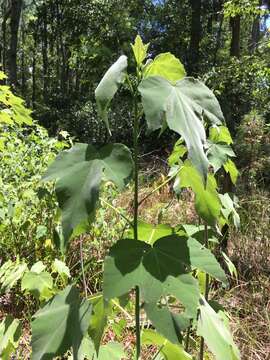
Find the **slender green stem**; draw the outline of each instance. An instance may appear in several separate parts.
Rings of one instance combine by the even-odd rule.
[[[209,276],[210,275],[206,274],[205,287],[205,294],[204,294],[206,301],[208,301],[209,295],[210,285],[210,281]],[[207,224],[205,222],[204,231],[204,243],[206,248],[210,247],[209,246],[208,228]],[[199,360],[203,360],[204,356],[204,339],[205,338],[201,337],[200,345]]]
[[[106,201],[105,199],[101,198],[100,197],[100,201],[104,203],[105,205],[109,207],[122,217],[132,228],[133,226],[133,222],[126,217],[122,212],[111,204]]]
[[[185,341],[185,351],[188,352],[189,350],[189,345],[190,335],[191,329],[191,325],[190,325],[187,330]]]
[[[149,193],[141,200],[140,199],[139,206],[151,196],[164,186],[170,182],[171,180],[177,176],[178,172],[177,173],[171,176],[161,184],[157,187],[154,189]]]
[[[86,299],[88,296],[87,288],[87,284],[85,274],[84,264],[83,253],[83,238],[81,235],[80,240],[80,258],[82,274],[84,289]]]
[[[138,107],[138,103],[137,94],[134,94],[134,118],[133,135],[134,157],[134,220],[133,224],[134,234],[134,239],[138,241],[138,209],[139,205],[138,198],[138,190],[139,192],[138,183],[138,142],[139,126]],[[135,289],[136,294],[135,305],[135,309],[136,331],[136,360],[140,359],[141,346],[140,325],[140,293],[139,288],[137,285]]]

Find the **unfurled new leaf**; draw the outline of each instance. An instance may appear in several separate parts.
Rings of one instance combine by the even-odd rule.
[[[105,123],[110,134],[110,129],[108,119],[108,108],[110,103],[118,89],[120,85],[124,82],[126,74],[127,64],[127,57],[123,54],[108,70],[103,77],[95,91],[95,96],[96,98],[98,111],[100,116]]]
[[[141,66],[143,62],[146,58],[147,56],[147,52],[149,45],[150,44],[144,44],[140,36],[138,35],[137,34],[135,41],[135,43],[131,45],[136,61],[138,66]]]
[[[56,179],[56,193],[59,204],[62,211],[62,219],[63,233],[65,240],[65,245],[77,226],[81,225],[80,231],[86,230],[83,223],[89,220],[93,220],[99,195],[99,190],[102,179],[113,181],[121,190],[132,173],[133,167],[133,162],[131,154],[128,148],[121,144],[109,144],[97,150],[91,145],[78,143],[69,150],[60,153],[44,175],[44,181],[52,180]]]
[[[220,124],[224,119],[219,104],[213,93],[201,82],[192,78],[185,78],[174,84],[164,78],[157,76],[150,76],[142,81],[139,87],[140,92],[148,126],[151,131],[162,128],[165,120],[170,129],[181,135],[187,145],[189,158],[201,174],[206,178],[209,163],[204,150],[204,146],[206,142],[206,136],[204,127],[202,122],[204,118],[209,120],[213,124]]]

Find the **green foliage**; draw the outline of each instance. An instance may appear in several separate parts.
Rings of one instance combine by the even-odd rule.
[[[128,149],[124,145],[118,144],[107,145],[97,151],[93,146],[85,144],[76,144],[72,149],[61,153],[49,168],[44,176],[44,180],[49,180],[56,179],[56,192],[60,208],[61,208],[63,218],[62,222],[63,232],[65,239],[65,247],[68,240],[77,227],[90,218],[93,222],[97,202],[98,200],[100,184],[103,179],[107,181],[112,181],[121,189],[131,174],[133,165],[131,155]],[[81,227],[77,233],[84,231],[86,227]]]
[[[64,353],[72,347],[76,358],[82,340],[87,331],[91,316],[91,305],[89,301],[85,300],[81,301],[79,297],[79,292],[73,287],[69,286],[57,295],[34,315],[34,320],[32,323],[32,338],[33,360],[42,359],[52,359],[56,356]]]
[[[186,73],[184,67],[180,61],[180,60],[170,53],[165,53],[159,55],[151,62],[146,65],[144,69],[143,74],[145,78],[157,75],[169,80],[169,81],[176,82],[180,80],[186,76]]]
[[[139,88],[149,129],[152,131],[164,127],[164,119],[170,129],[178,133],[185,140],[188,150],[189,157],[194,165],[204,177],[206,177],[208,165],[208,161],[203,148],[206,138],[205,131],[202,122],[204,117],[213,124],[220,124],[223,119],[222,113],[218,103],[212,92],[206,86],[200,82],[191,78],[185,78],[174,85],[164,78],[152,76],[143,80]]]
[[[106,125],[109,132],[110,132],[108,117],[107,113],[109,105],[111,101],[118,89],[120,85],[124,82],[127,66],[127,57],[123,55],[109,68],[109,69],[105,74],[101,81],[96,89],[95,94],[96,99],[99,113],[101,117],[104,121]]]
[[[173,344],[170,342],[165,338],[152,330],[144,330],[142,336],[142,340],[143,344],[147,345],[151,345],[153,344],[159,347],[160,351],[162,355],[162,360],[191,360],[192,356],[185,352],[183,348],[181,346]]]
[[[223,317],[221,317],[219,313],[217,313],[206,303],[204,299],[200,299],[200,313],[198,321],[198,329],[197,331],[199,335],[203,336],[208,346],[215,356],[217,360],[221,360],[225,359],[235,360],[241,358],[238,350],[227,327]]]
[[[19,320],[11,318],[13,317],[11,316],[7,316],[0,324],[0,356],[2,360],[9,360],[12,356],[12,355],[17,348],[19,344],[19,340],[21,335],[21,324]]]

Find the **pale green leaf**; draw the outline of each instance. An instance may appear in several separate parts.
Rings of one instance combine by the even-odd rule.
[[[127,57],[123,54],[108,70],[103,77],[95,91],[95,95],[99,114],[105,123],[109,132],[110,132],[109,124],[108,119],[108,108],[110,103],[118,89],[120,85],[124,82],[126,74],[127,65]]]
[[[56,258],[52,266],[52,271],[57,273],[62,277],[65,279],[65,278],[69,278],[71,277],[69,268],[68,267],[65,263],[57,259]]]
[[[0,324],[0,356],[1,360],[10,360],[12,357],[12,353],[15,351],[19,344],[19,340],[21,335],[21,324],[19,320],[15,319],[11,316],[7,316]]]
[[[30,293],[38,300],[47,300],[53,295],[52,291],[53,287],[53,281],[52,277],[49,273],[44,271],[39,273],[30,271],[26,272],[22,279],[21,286],[22,291],[25,291]]]
[[[144,74],[144,78],[155,75],[160,76],[170,81],[175,82],[185,77],[186,73],[183,64],[173,54],[169,53],[164,53],[160,54],[151,62],[145,67]]]
[[[229,158],[225,164],[224,163],[224,168],[226,172],[230,174],[230,177],[233,184],[236,184],[239,173],[236,167],[234,162],[230,159]]]
[[[205,300],[206,299],[201,298],[199,311],[200,310],[198,322],[197,334],[205,339],[206,344],[217,360],[240,360],[240,354],[233,340],[232,336],[223,319],[220,315],[213,310]]]
[[[161,335],[156,332],[152,330],[143,330],[142,335],[142,343],[145,345],[154,345],[159,347],[160,351],[164,357],[164,360],[192,360],[192,356],[187,353],[183,348],[183,347],[179,345],[173,344]]]
[[[138,34],[135,39],[135,43],[131,45],[136,61],[139,66],[141,65],[147,56],[147,52],[149,45],[150,44],[144,44],[140,36]]]

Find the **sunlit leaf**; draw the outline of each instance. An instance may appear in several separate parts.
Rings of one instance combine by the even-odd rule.
[[[103,77],[95,91],[95,95],[99,114],[105,123],[109,132],[110,132],[109,124],[108,119],[108,108],[110,103],[118,89],[120,85],[124,82],[126,74],[127,65],[127,57],[123,54],[108,70]]]
[[[195,206],[198,213],[207,223],[211,225],[215,225],[220,214],[221,210],[221,203],[217,191],[217,186],[215,178],[212,174],[208,174],[207,178],[206,187],[198,171],[192,165],[189,161],[186,161],[181,168],[179,173],[180,183],[180,187],[190,187],[194,191],[195,195]]]
[[[186,76],[186,73],[183,64],[172,54],[168,52],[168,53],[159,54],[156,58],[145,67],[144,76],[145,78],[151,76],[157,75],[162,77],[173,82],[180,80]]]
[[[140,92],[148,126],[151,131],[162,128],[165,120],[170,129],[176,132],[183,137],[188,149],[188,155],[193,164],[204,177],[206,177],[208,166],[208,160],[204,151],[204,146],[206,142],[206,136],[204,127],[202,122],[204,118],[208,119],[211,123],[220,124],[223,120],[223,115],[217,100],[212,92],[202,83],[192,78],[185,78],[174,84],[161,77],[156,76],[152,76],[143,80],[138,88]]]
[[[205,339],[206,344],[217,360],[236,360],[240,359],[239,351],[236,346],[234,342],[231,334],[229,330],[225,324],[223,318],[211,308],[207,302],[202,298],[200,301],[200,310],[198,322],[197,334]]]
[[[136,61],[139,66],[141,65],[146,58],[147,56],[147,52],[149,45],[150,44],[144,44],[140,36],[138,35],[137,34],[135,41],[135,43],[131,45]]]
[[[224,168],[226,172],[230,174],[230,177],[233,184],[236,184],[239,173],[239,172],[236,167],[234,162],[230,159],[229,158],[225,164],[224,163]]]
[[[152,330],[143,330],[142,335],[142,343],[145,345],[154,345],[159,347],[160,351],[164,357],[164,360],[192,360],[192,356],[187,353],[183,348],[183,347],[179,345],[173,344],[161,335],[156,332]]]
[[[19,320],[15,319],[11,316],[7,316],[0,324],[0,356],[1,360],[10,360],[12,357],[12,353],[15,351],[19,344],[19,340],[21,335],[21,324]]]

